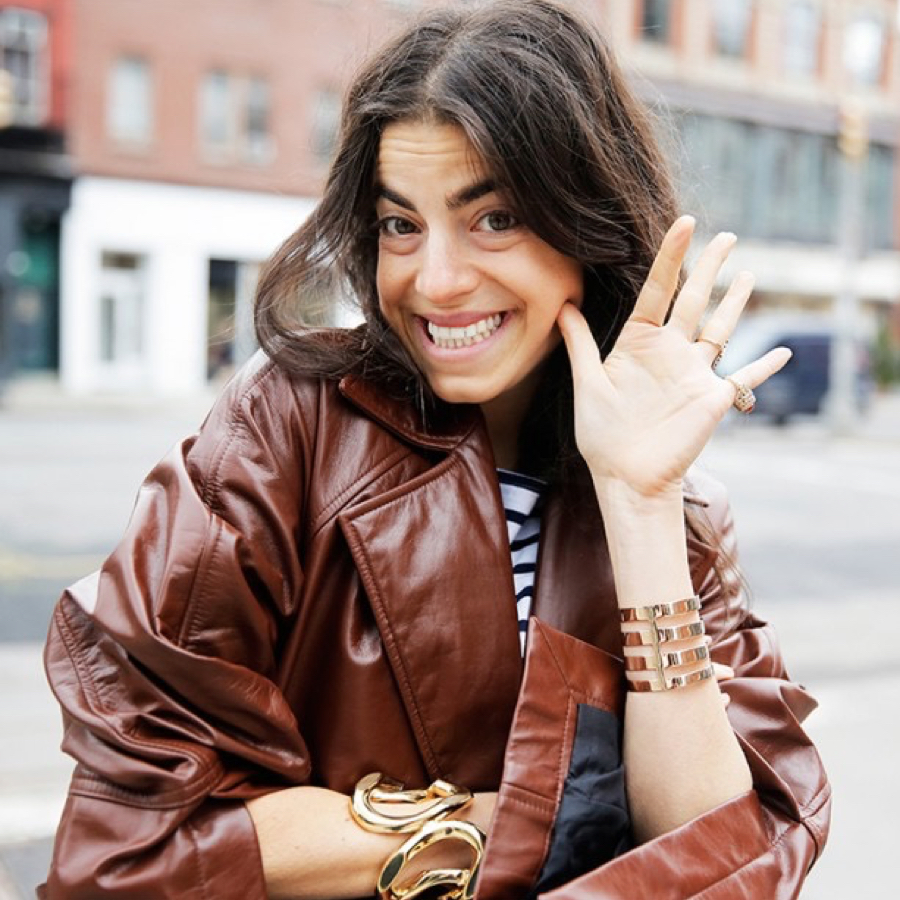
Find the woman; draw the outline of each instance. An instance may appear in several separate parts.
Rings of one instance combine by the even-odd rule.
[[[377,55],[349,90],[337,156],[318,210],[275,256],[261,280],[256,319],[263,354],[234,379],[200,431],[154,470],[141,491],[127,535],[100,572],[69,589],[55,612],[47,653],[48,674],[66,714],[65,749],[78,760],[44,897],[323,897],[400,896],[423,870],[446,896],[517,897],[794,897],[825,836],[830,793],[816,754],[798,724],[814,704],[786,675],[770,630],[747,613],[734,567],[731,521],[719,488],[687,470],[731,404],[750,410],[753,389],[787,362],[788,352],[776,350],[724,380],[713,369],[752,289],[743,273],[708,316],[709,293],[735,238],[716,236],[679,285],[694,221],[675,217],[675,201],[648,124],[598,35],[563,5],[533,0],[430,12]],[[325,284],[358,300],[366,323],[354,332],[298,331],[297,302]],[[422,793],[398,793],[389,776]],[[524,496],[518,517],[503,510]],[[531,530],[509,537],[522,518]]]

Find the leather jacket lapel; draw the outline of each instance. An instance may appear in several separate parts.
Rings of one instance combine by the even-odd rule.
[[[522,670],[510,558],[503,510],[490,449],[483,429],[420,477],[344,512],[339,520],[366,591],[429,775],[451,779],[473,787],[497,784],[502,768],[503,750],[513,714]]]
[[[617,623],[615,589],[602,520],[595,503],[581,505],[576,511],[556,492],[549,495],[542,519],[535,597],[532,614],[558,630],[605,650],[616,656],[621,656],[621,642]]]

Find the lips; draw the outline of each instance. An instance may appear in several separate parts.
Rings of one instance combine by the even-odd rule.
[[[495,333],[503,321],[503,314],[498,313],[486,316],[476,321],[463,326],[442,326],[426,319],[426,330],[433,343],[440,349],[454,349],[471,346],[485,340]]]

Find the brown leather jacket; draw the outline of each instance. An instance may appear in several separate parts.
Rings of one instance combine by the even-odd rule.
[[[242,801],[286,786],[312,783],[349,793],[359,776],[378,769],[415,786],[443,777],[478,790],[501,790],[479,887],[480,898],[525,897],[536,891],[554,898],[793,898],[826,837],[830,791],[818,757],[799,724],[815,705],[802,688],[788,681],[771,629],[745,612],[737,578],[715,574],[716,547],[691,538],[692,570],[717,659],[736,667],[728,713],[753,770],[755,790],[660,838],[629,851],[618,742],[623,683],[612,577],[599,516],[577,520],[557,497],[545,507],[535,599],[525,662],[519,651],[510,557],[491,449],[477,411],[461,408],[424,430],[413,408],[356,378],[331,382],[294,381],[260,356],[232,382],[197,435],[183,442],[147,477],[124,539],[100,571],[67,590],[55,610],[46,651],[46,670],[65,717],[64,747],[77,761],[47,883],[39,891],[44,898],[265,898],[256,834]],[[697,481],[687,501],[704,511],[725,552],[734,552],[729,511],[718,486]],[[569,835],[580,820],[611,822],[615,841],[600,856]],[[579,792],[575,756],[602,744],[610,754],[593,768],[607,788]]]

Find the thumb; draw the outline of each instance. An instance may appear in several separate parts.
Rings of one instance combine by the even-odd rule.
[[[562,307],[557,318],[557,324],[562,334],[575,378],[583,377],[597,370],[603,371],[599,348],[582,313],[572,302],[567,301]]]

